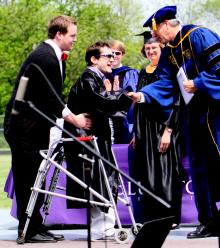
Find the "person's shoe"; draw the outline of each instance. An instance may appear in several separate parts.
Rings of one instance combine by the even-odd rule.
[[[200,224],[196,229],[197,230],[188,233],[187,238],[189,239],[204,238],[216,236],[219,236],[215,234],[208,230],[204,225]]]
[[[94,236],[91,237],[91,241],[95,242],[100,241],[105,241],[103,242],[108,241],[115,241],[115,234],[108,236],[104,235],[106,236],[101,236],[97,237],[99,236],[94,237]]]
[[[61,241],[64,240],[64,235],[60,234],[56,234],[49,231],[50,230],[46,230],[41,233],[41,234],[49,236],[53,238],[57,241]]]
[[[92,232],[91,235],[91,241],[115,241],[115,229],[113,228],[109,228],[111,229],[108,229],[103,232],[98,232],[100,233],[94,232]]]
[[[31,237],[26,239],[25,242],[26,243],[54,243],[58,241],[56,240],[52,237],[42,233],[38,233]]]
[[[64,240],[64,235],[60,234],[55,234],[49,231],[47,227],[46,226],[42,224],[38,229],[38,233],[51,237],[58,241],[60,241]]]
[[[171,230],[179,229],[179,227],[180,229],[179,224],[173,223],[171,227]]]

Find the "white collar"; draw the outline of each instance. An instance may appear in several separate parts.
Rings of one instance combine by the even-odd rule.
[[[55,40],[50,39],[46,39],[48,40],[45,40],[45,43],[49,44],[54,50],[57,57],[60,62],[61,58],[62,52],[60,48],[54,41]]]
[[[117,69],[123,66],[123,64],[121,63],[115,68],[112,69]]]

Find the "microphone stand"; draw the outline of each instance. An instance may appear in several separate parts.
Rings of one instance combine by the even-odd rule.
[[[91,215],[90,194],[91,179],[91,171],[93,167],[95,160],[93,159],[88,158],[86,154],[79,154],[79,158],[80,157],[85,160],[91,163],[85,168],[87,176],[88,176],[88,182],[86,190],[87,207],[87,219],[88,233],[87,240],[88,244],[88,248],[91,248]]]

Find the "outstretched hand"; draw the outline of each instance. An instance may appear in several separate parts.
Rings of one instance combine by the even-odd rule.
[[[128,92],[127,95],[132,98],[133,101],[136,102],[140,102],[141,100],[141,93],[139,92]]]

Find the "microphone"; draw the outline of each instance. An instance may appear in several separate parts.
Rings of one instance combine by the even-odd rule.
[[[12,111],[12,114],[19,114],[20,111],[23,104],[21,103],[24,103],[24,96],[26,91],[28,80],[29,82],[29,78],[24,76],[21,76],[18,87],[16,94],[14,103]]]

